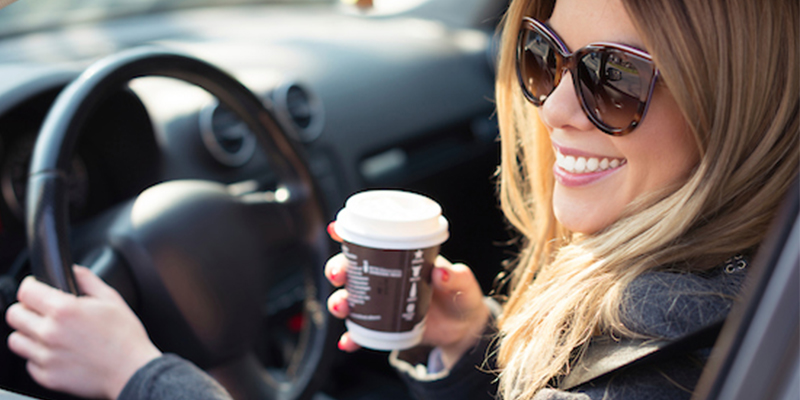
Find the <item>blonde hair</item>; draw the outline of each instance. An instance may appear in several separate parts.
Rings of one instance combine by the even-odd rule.
[[[594,235],[575,235],[565,229],[554,217],[551,201],[554,183],[552,168],[554,157],[547,131],[523,97],[516,79],[515,46],[523,15],[547,21],[555,1],[514,0],[504,18],[497,82],[496,97],[501,136],[500,199],[506,217],[523,236],[521,251],[510,274],[510,295],[498,324],[500,330],[498,355],[500,394],[507,399],[530,399],[543,387],[556,385],[593,336],[611,334],[638,337],[620,322],[621,293],[636,276],[657,268],[689,272],[710,269],[735,253],[753,249],[762,241],[766,227],[797,173],[800,160],[798,122],[800,66],[797,2],[780,0],[742,1],[622,0],[662,74],[663,81],[685,116],[699,147],[701,160],[685,183],[664,193],[655,193],[632,204],[620,220]]]

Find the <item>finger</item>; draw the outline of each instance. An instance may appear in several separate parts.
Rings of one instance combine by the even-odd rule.
[[[10,327],[18,331],[27,336],[40,339],[40,333],[43,332],[46,321],[44,317],[37,313],[31,310],[22,303],[16,303],[8,308],[5,315],[6,321]]]
[[[325,275],[333,286],[339,287],[345,284],[346,280],[346,269],[348,262],[343,253],[339,253],[328,260],[325,266]]]
[[[462,292],[467,291],[472,292],[476,289],[480,291],[480,286],[470,268],[463,264],[457,263],[458,264],[443,265],[439,264],[434,269],[432,279],[435,290],[443,292]]]
[[[330,223],[327,227],[327,231],[332,240],[341,243],[343,242],[342,238],[337,234],[334,227],[335,227],[335,221]]]
[[[445,305],[449,305],[454,310],[465,310],[481,306],[483,301],[483,292],[470,268],[463,264],[456,264],[446,265],[440,264],[434,269],[433,276],[434,297]]]
[[[26,364],[26,368],[30,376],[38,383],[42,386],[50,389],[54,390],[58,389],[53,379],[53,374],[49,373],[48,370],[37,363],[29,360]]]
[[[42,363],[46,361],[46,349],[42,344],[21,332],[15,331],[8,336],[7,343],[10,350],[22,358],[38,363]]]
[[[106,283],[89,269],[85,267],[74,265],[73,269],[78,286],[81,292],[88,296],[119,302],[120,301],[124,302],[118,292]]]
[[[327,306],[330,313],[334,316],[338,318],[342,319],[346,318],[349,313],[349,305],[347,301],[348,293],[345,289],[339,289],[329,296],[327,302]]]
[[[361,348],[359,345],[353,341],[349,333],[350,332],[345,332],[340,338],[338,344],[338,348],[343,351],[348,352],[353,352]]]
[[[436,267],[448,267],[452,266],[452,263],[443,256],[439,255],[436,258],[434,263]]]
[[[435,291],[437,289],[442,290],[446,290],[447,284],[450,280],[452,265],[448,260],[441,256],[437,256],[432,274],[432,282]]]
[[[62,291],[39,281],[32,276],[28,276],[21,283],[17,293],[18,300],[31,310],[41,315],[48,315],[54,310],[76,299],[74,295]]]

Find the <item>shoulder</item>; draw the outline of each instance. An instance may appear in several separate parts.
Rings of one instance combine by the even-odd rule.
[[[722,265],[704,274],[672,272],[648,272],[636,278],[625,290],[620,307],[622,322],[634,332],[653,337],[668,339],[678,338],[719,320],[726,316],[742,285],[748,260],[740,256],[735,256]]]

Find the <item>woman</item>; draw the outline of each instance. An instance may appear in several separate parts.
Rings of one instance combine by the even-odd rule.
[[[413,351],[392,355],[392,363],[402,371],[420,398],[489,398],[495,376],[503,399],[655,397],[688,398],[702,368],[686,358],[580,385],[564,385],[571,372],[583,367],[581,355],[606,338],[677,339],[725,315],[738,288],[745,258],[761,243],[766,226],[798,170],[798,4],[784,1],[751,2],[650,0],[646,1],[518,1],[512,3],[504,21],[497,82],[497,103],[502,141],[500,198],[506,217],[526,239],[510,278],[511,292],[497,321],[496,347],[490,347],[492,336],[480,338],[488,314],[466,267],[449,267],[444,260],[434,274],[435,298],[425,341],[437,349],[421,356]],[[328,307],[338,317],[347,316],[346,292],[334,293]],[[333,284],[343,284],[341,259],[334,258],[327,267]],[[353,351],[357,346],[345,334],[339,346]],[[495,369],[495,365],[481,363],[487,354],[496,364],[497,376],[479,370]],[[560,60],[569,52],[577,53],[571,61]],[[428,361],[427,371],[414,365]],[[585,48],[598,42],[612,45]]]
[[[513,0],[504,21],[497,84],[497,103],[503,151],[500,173],[500,199],[506,216],[525,240],[509,277],[510,293],[500,312],[485,300],[469,268],[440,259],[433,275],[434,299],[429,314],[424,347],[393,354],[391,360],[421,398],[493,398],[497,392],[506,399],[634,397],[654,396],[687,397],[701,367],[684,358],[595,380],[571,379],[583,368],[592,369],[585,356],[606,342],[618,347],[617,339],[676,339],[724,316],[739,286],[747,256],[755,250],[781,198],[798,173],[798,4],[790,1],[769,0],[761,2],[717,0],[686,2],[679,0],[563,0],[553,1]],[[9,337],[10,348],[29,360],[29,372],[45,386],[91,397],[154,398],[193,389],[193,398],[216,398],[225,394],[185,362],[159,354],[120,297],[87,271],[77,270],[76,277],[86,297],[76,298],[50,289],[29,278],[20,288],[20,303],[8,310],[7,321],[18,331]],[[325,273],[336,286],[345,281],[342,256],[330,259]],[[347,315],[346,291],[340,290],[329,298],[329,311],[340,318]],[[101,339],[110,357],[83,357],[80,349]],[[345,351],[357,349],[346,333],[338,345]],[[91,327],[116,327],[110,332]]]

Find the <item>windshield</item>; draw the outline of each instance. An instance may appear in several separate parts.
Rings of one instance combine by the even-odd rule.
[[[223,6],[236,4],[328,2],[334,0],[19,0],[0,11],[0,36],[89,21],[109,19],[125,16],[160,12],[184,8],[216,6]]]

